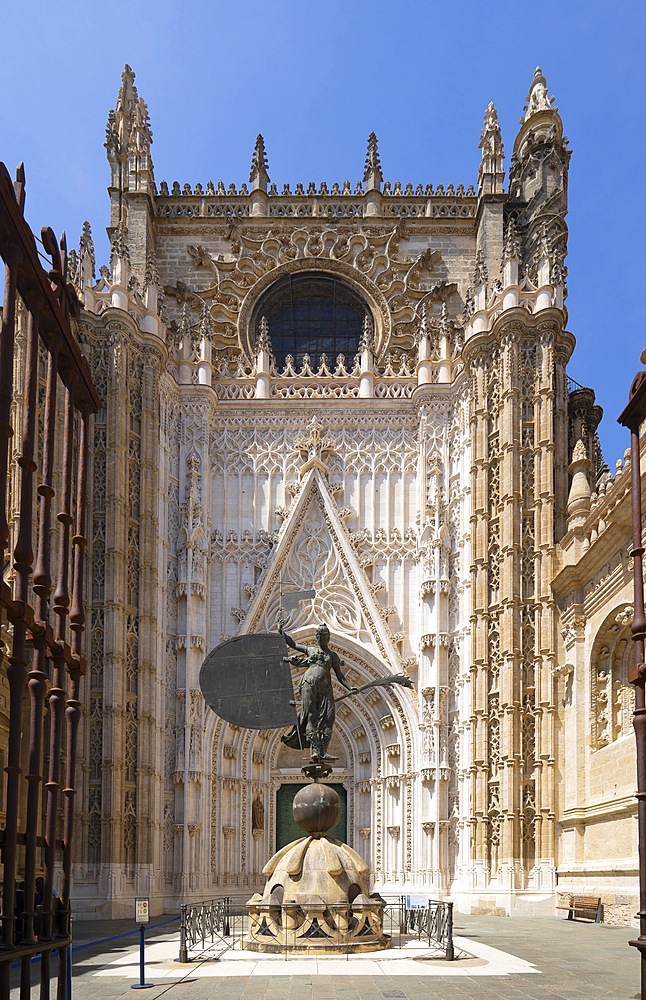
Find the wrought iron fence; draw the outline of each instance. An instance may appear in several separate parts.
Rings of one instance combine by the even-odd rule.
[[[193,903],[181,905],[179,961],[185,963],[197,959],[203,960],[205,952],[210,951],[214,958],[238,945],[248,930],[246,907],[232,905],[230,896]],[[415,935],[420,942],[425,941],[428,946],[443,950],[447,961],[455,960],[455,950],[453,940],[453,902],[428,899],[426,905],[408,906],[406,895],[388,898],[384,910],[384,931],[391,936],[391,948],[403,948]],[[293,905],[283,905],[279,909],[289,911],[289,916],[293,917]],[[339,946],[339,953],[344,954],[343,941]]]
[[[219,899],[213,899],[191,904],[182,904],[180,922],[180,939],[179,962],[189,962],[189,950],[201,946],[203,952],[209,940],[212,943],[231,937],[232,923],[231,905],[230,896]]]
[[[576,381],[569,376],[567,376],[566,379],[567,392],[569,394],[584,388],[581,384]]]
[[[405,925],[408,932],[417,933],[418,939],[426,938],[429,945],[433,944],[445,950],[446,960],[453,961],[455,957],[455,952],[453,942],[453,903],[429,899],[427,905],[405,909]]]
[[[21,165],[13,183],[5,166],[0,162],[0,256],[5,265],[0,342],[0,549],[5,567],[0,587],[0,615],[6,644],[0,643],[0,670],[9,695],[8,738],[1,748],[6,757],[3,827],[0,831],[0,864],[2,871],[2,911],[0,915],[0,997],[10,996],[11,963],[20,963],[20,1000],[31,997],[32,975],[39,977],[41,1000],[49,1000],[51,975],[56,976],[58,1000],[68,995],[70,928],[70,895],[80,680],[86,669],[81,645],[84,628],[83,595],[88,422],[99,403],[86,362],[76,341],[74,320],[80,309],[75,291],[67,280],[67,259],[64,236],[59,244],[51,229],[43,229],[41,244],[50,261],[38,250],[35,237],[24,218],[25,176]],[[55,871],[61,875],[60,894],[54,892]]]

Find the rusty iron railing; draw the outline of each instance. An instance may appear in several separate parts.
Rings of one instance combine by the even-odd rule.
[[[0,588],[0,612],[9,647],[0,651],[9,691],[9,708],[4,829],[0,831],[0,865],[2,872],[2,911],[0,915],[0,996],[9,997],[12,963],[20,963],[20,1000],[31,997],[32,976],[40,976],[40,1000],[49,998],[51,977],[56,977],[58,1000],[66,996],[70,929],[70,892],[80,678],[86,669],[81,647],[84,627],[83,595],[88,421],[99,405],[88,366],[75,338],[74,318],[79,314],[78,297],[68,281],[65,239],[59,245],[51,229],[42,229],[42,246],[52,262],[43,268],[33,233],[24,218],[25,174],[21,164],[13,183],[5,166],[0,162],[0,256],[5,264],[0,343],[0,541],[4,570]],[[18,356],[17,313],[26,316],[26,342]],[[60,872],[60,894],[55,895],[55,872]],[[45,384],[39,396],[39,378],[43,372]],[[54,508],[58,537],[54,536]]]
[[[629,945],[638,949],[640,956],[640,1000],[646,1000],[646,634],[646,617],[644,587],[644,564],[643,513],[641,467],[641,444],[646,413],[646,371],[642,370],[637,373],[631,385],[628,403],[618,418],[619,423],[628,428],[631,435],[631,510],[634,610],[631,630],[634,643],[634,660],[628,672],[628,681],[633,685],[635,693],[633,724],[636,739],[637,807],[639,882],[639,934],[637,938],[629,941]]]

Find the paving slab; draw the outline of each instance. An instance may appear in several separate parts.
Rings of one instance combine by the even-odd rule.
[[[261,955],[223,947],[220,941],[215,952],[208,948],[190,964],[178,964],[179,941],[177,922],[155,924],[146,930],[145,978],[156,985],[141,994],[150,1000],[163,997],[167,1000],[423,1000],[493,1000],[632,1000],[639,995],[639,960],[636,951],[627,945],[636,931],[553,917],[514,918],[455,915],[456,962],[451,963],[410,941],[406,947],[357,956],[327,957]],[[139,938],[131,921],[74,922],[73,997],[77,1000],[132,1000],[131,987],[139,981]],[[39,996],[39,986],[33,985],[32,1000]],[[17,975],[11,997],[18,998]]]

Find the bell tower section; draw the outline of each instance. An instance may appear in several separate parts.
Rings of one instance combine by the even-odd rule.
[[[473,890],[483,907],[511,912],[523,891],[550,893],[555,885],[554,848],[555,771],[553,670],[557,643],[557,614],[549,586],[566,497],[568,454],[566,364],[575,343],[565,329],[567,314],[564,308],[568,153],[560,119],[548,96],[543,75],[537,68],[512,158],[509,195],[501,205],[498,182],[502,160],[497,158],[493,175],[491,150],[501,154],[491,105],[486,112],[478,216],[487,223],[477,250],[464,357],[471,381],[472,503],[472,749],[471,774]],[[492,249],[499,238],[502,248],[498,274],[492,272]]]

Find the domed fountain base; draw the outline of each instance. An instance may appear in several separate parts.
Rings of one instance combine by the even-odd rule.
[[[340,814],[340,801],[332,787],[316,782],[300,790],[294,800],[294,818],[310,835],[289,844],[274,855],[262,870],[267,880],[263,895],[257,893],[248,901],[249,931],[242,945],[243,949],[257,952],[307,954],[342,954],[374,951],[389,947],[390,938],[383,933],[383,913],[385,902],[378,894],[370,894],[368,879],[369,869],[363,859],[347,845],[324,836],[336,823]]]

